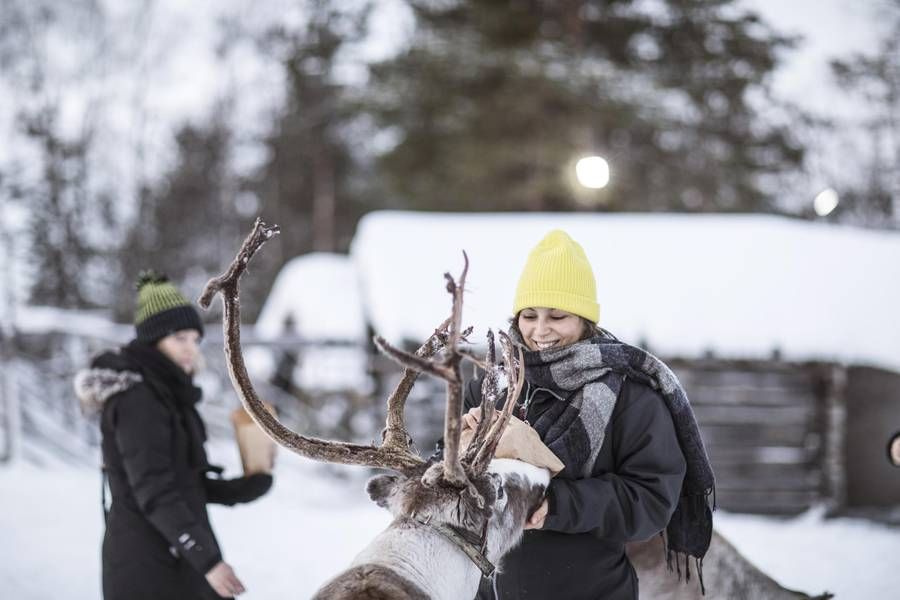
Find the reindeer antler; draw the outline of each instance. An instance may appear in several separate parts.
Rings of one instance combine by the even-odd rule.
[[[410,368],[406,368],[394,390],[387,401],[387,408],[386,427],[382,434],[383,444],[393,446],[408,445],[410,437],[406,429],[403,413],[406,400],[419,374],[417,370]],[[448,338],[447,329],[450,323],[449,317],[443,322],[417,351],[414,356],[426,359],[437,353],[446,343]],[[374,340],[377,346],[382,338],[378,337]]]
[[[482,417],[468,446],[465,455],[462,460],[464,467],[471,465],[490,428],[494,415],[499,393],[499,376],[497,372],[500,368],[496,362],[496,347],[494,333],[489,329],[487,335],[487,352],[483,367],[486,375],[482,383],[482,389],[480,409]]]
[[[221,293],[224,305],[223,320],[225,343],[224,347],[230,378],[245,409],[266,434],[279,444],[303,456],[320,461],[387,468],[403,472],[416,469],[425,463],[422,459],[410,451],[402,416],[403,404],[410,388],[403,388],[403,380],[390,398],[385,442],[380,446],[368,446],[303,436],[287,428],[266,410],[253,388],[242,357],[240,339],[239,280],[255,253],[270,239],[280,232],[278,225],[266,226],[261,219],[257,219],[251,232],[244,241],[234,260],[224,274],[209,281],[199,300],[201,307],[208,308],[215,294]],[[439,328],[419,350],[423,357],[434,353],[444,344],[440,340],[444,335]]]
[[[516,347],[505,332],[500,332],[501,342],[503,349],[505,371],[507,379],[507,393],[503,409],[497,419],[493,423],[483,442],[478,446],[469,468],[473,474],[483,472],[488,466],[493,457],[502,435],[507,425],[524,383],[524,365],[522,348]],[[491,418],[485,415],[483,406],[482,411],[482,420],[479,424],[479,430],[484,422],[491,422]],[[486,380],[498,376],[489,374]],[[495,381],[493,387],[498,387]]]
[[[468,353],[461,352],[457,345],[467,332],[461,331],[462,308],[466,277],[469,264],[467,254],[463,252],[464,266],[458,282],[448,273],[444,273],[447,284],[446,288],[453,298],[453,308],[449,320],[448,338],[443,355],[436,359],[429,359],[404,352],[390,345],[387,341],[380,337],[375,337],[375,343],[383,352],[408,369],[426,373],[445,380],[447,384],[447,400],[445,409],[444,454],[440,477],[445,483],[458,487],[467,487],[469,481],[461,463],[459,455],[459,445],[462,428],[462,384],[461,361],[469,357]]]

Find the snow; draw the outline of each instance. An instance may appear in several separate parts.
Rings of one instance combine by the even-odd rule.
[[[364,341],[366,329],[355,270],[346,256],[327,253],[311,253],[296,258],[290,261],[281,269],[261,310],[255,326],[255,333],[261,339],[274,339],[285,332],[285,320],[290,319],[292,323],[292,331],[303,338],[323,340],[337,340],[359,342]]]
[[[258,502],[233,508],[210,506],[211,519],[225,556],[249,591],[240,598],[247,600],[284,597],[309,598],[325,578],[345,567],[360,549],[389,523],[389,514],[365,498],[363,469],[342,467],[340,479],[328,474],[316,463],[281,452],[273,491]],[[0,585],[5,597],[20,600],[45,600],[65,589],[66,597],[79,600],[100,598],[100,548],[103,531],[99,470],[85,468],[41,469],[23,463],[0,470],[0,529],[3,533],[0,545]],[[226,473],[235,476],[240,473],[236,451],[232,445],[213,444],[209,449],[212,461],[228,466]]]
[[[900,371],[900,321],[893,317],[900,300],[900,234],[769,216],[745,215],[606,214],[448,214],[383,211],[368,214],[361,220],[350,250],[362,282],[363,297],[373,329],[391,341],[424,339],[449,313],[450,301],[441,276],[446,270],[458,277],[463,265],[462,250],[467,252],[470,262],[463,322],[477,327],[472,339],[481,340],[488,326],[504,328],[510,315],[517,278],[532,247],[551,229],[562,228],[583,246],[594,268],[601,311],[600,324],[627,342],[642,344],[661,356],[699,357],[711,350],[721,358],[769,358],[776,349],[787,360],[824,360],[878,366]]]
[[[63,309],[46,306],[26,306],[18,307],[15,314],[15,326],[18,331],[25,334],[38,334],[52,332],[63,332],[75,336],[91,338],[100,338],[117,343],[124,343],[134,336],[134,329],[132,325],[124,325],[113,322],[108,312],[103,310],[81,310]]]
[[[254,329],[257,340],[272,341],[286,335],[294,335],[307,342],[347,342],[339,346],[316,346],[315,352],[303,354],[293,373],[293,382],[306,390],[357,390],[364,394],[372,386],[366,374],[368,359],[366,352],[366,329],[356,272],[347,256],[327,253],[312,253],[292,259],[280,271],[262,308]],[[277,359],[276,354],[269,348],[258,346],[247,349],[246,356],[248,368],[254,377],[268,379],[275,373]]]
[[[900,573],[897,569],[897,553],[900,548],[900,530],[860,519],[842,518],[824,521],[822,508],[814,508],[795,518],[784,520],[755,516],[717,513],[715,517],[716,528],[724,535],[759,568],[787,588],[812,593],[828,591],[834,594],[837,600],[895,598],[900,580]]]
[[[327,579],[347,566],[355,555],[389,523],[389,514],[367,500],[364,490],[365,470],[351,467],[324,467],[282,450],[276,469],[276,483],[271,493],[255,503],[231,508],[211,506],[211,519],[226,557],[248,589],[242,600],[288,597],[307,598]],[[99,495],[100,480],[98,470],[81,467],[42,469],[24,463],[0,468],[0,585],[5,597],[21,600],[43,600],[64,593],[75,600],[100,598],[100,547],[103,529]],[[892,597],[900,585],[900,572],[896,568],[896,558],[900,553],[900,530],[849,518],[824,520],[819,509],[789,520],[716,512],[716,525],[749,559],[785,586],[810,592],[831,591],[840,599]],[[238,472],[236,452],[231,444],[220,441],[210,446],[211,459],[226,466],[232,476]]]

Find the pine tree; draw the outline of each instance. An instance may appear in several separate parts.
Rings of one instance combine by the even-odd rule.
[[[185,125],[175,135],[177,153],[170,171],[156,184],[144,189],[139,200],[139,212],[132,225],[121,258],[121,272],[124,283],[134,281],[141,270],[152,268],[165,274],[189,295],[198,294],[208,279],[219,274],[232,258],[237,242],[249,229],[250,218],[244,217],[236,210],[237,182],[230,166],[231,132],[223,119],[214,117],[210,122],[202,125]],[[123,319],[130,318],[135,295],[126,283],[117,299],[117,315]],[[258,307],[257,294],[248,294],[248,311],[254,314]]]
[[[91,94],[81,115],[71,110],[71,72],[87,73],[89,60],[96,62],[95,46],[107,25],[104,10],[91,0],[56,3],[46,0],[4,0],[0,9],[0,92],[6,101],[3,119],[10,135],[6,142],[4,161],[0,166],[0,201],[14,200],[28,212],[28,227],[16,245],[29,255],[30,275],[22,279],[30,302],[69,308],[102,306],[109,300],[113,284],[109,275],[119,231],[113,196],[96,167],[96,147],[97,121],[93,119],[97,98]],[[63,61],[55,51],[61,39],[72,44],[72,51]]]
[[[67,139],[58,133],[55,108],[45,108],[21,117],[28,135],[36,144],[41,160],[41,177],[29,191],[30,239],[33,268],[36,274],[30,293],[30,302],[65,308],[83,308],[102,305],[108,297],[110,282],[103,274],[108,271],[111,260],[108,236],[115,225],[111,196],[91,188],[88,161],[91,140],[89,131],[73,139]]]
[[[379,164],[387,185],[408,207],[453,210],[553,210],[579,207],[579,200],[612,210],[772,210],[774,204],[765,191],[767,178],[801,166],[803,152],[784,127],[765,123],[751,97],[767,94],[766,82],[777,63],[778,52],[790,46],[790,40],[775,34],[753,14],[741,14],[731,0],[670,0],[652,5],[612,0],[567,1],[409,0],[418,26],[412,41],[398,56],[373,66],[369,106],[381,126],[394,134],[397,143],[381,156]],[[612,163],[612,182],[608,188],[588,196],[572,184],[569,174],[577,156],[598,152]]]
[[[849,182],[842,196],[840,208],[834,217],[877,226],[900,227],[900,0],[885,5],[885,22],[890,23],[887,35],[882,39],[876,52],[871,55],[857,55],[845,60],[837,60],[832,63],[832,70],[840,85],[863,100],[868,110],[862,111],[866,116],[862,124],[866,138],[871,142],[871,153],[864,168],[866,175],[863,181],[855,184]]]
[[[267,31],[259,43],[265,52],[283,64],[287,83],[285,107],[274,119],[272,131],[265,141],[270,157],[248,185],[261,199],[261,211],[268,220],[290,227],[291,236],[283,236],[280,255],[272,252],[264,269],[278,267],[292,257],[312,250],[323,251],[346,250],[357,220],[363,211],[365,192],[359,181],[359,155],[352,151],[349,139],[353,137],[356,117],[350,87],[338,79],[337,73],[345,47],[364,36],[368,6],[348,12],[322,0],[310,0],[304,4],[308,19],[298,30],[279,25]]]

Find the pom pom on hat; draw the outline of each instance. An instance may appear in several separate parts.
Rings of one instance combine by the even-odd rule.
[[[599,306],[596,299],[596,284],[592,268],[582,247],[562,230],[553,230],[546,235],[530,253],[517,285],[513,308],[513,315],[528,307],[543,307],[559,309],[582,317],[593,323],[599,322]]]
[[[139,292],[145,285],[152,284],[160,284],[168,282],[169,278],[164,274],[159,273],[151,269],[140,271],[134,287]]]

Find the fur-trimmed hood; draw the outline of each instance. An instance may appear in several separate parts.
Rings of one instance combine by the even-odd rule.
[[[81,405],[82,411],[85,416],[92,416],[101,412],[105,403],[109,398],[130,388],[134,385],[143,381],[142,377],[139,373],[128,370],[118,370],[110,368],[94,367],[79,371],[76,375],[74,381],[75,392]]]

